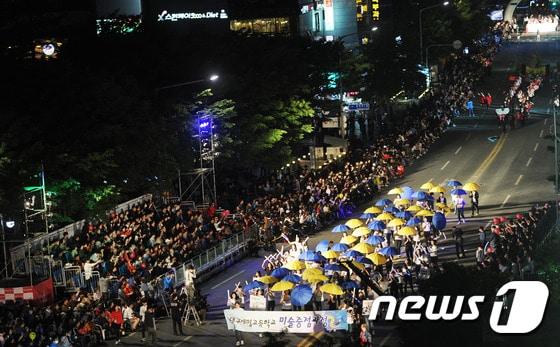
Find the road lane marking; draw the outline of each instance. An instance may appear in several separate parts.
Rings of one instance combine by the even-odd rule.
[[[229,277],[223,281],[217,284],[211,288],[212,290],[215,289],[225,283],[239,275],[245,272],[245,270],[242,270],[237,273]]]
[[[468,133],[466,139],[464,140],[469,140],[472,134],[473,133]]]
[[[320,340],[320,339],[324,333],[323,331],[319,331],[321,332],[316,332],[312,333],[307,336],[301,341],[297,344],[297,347],[308,347],[313,345],[316,341],[313,340]]]
[[[534,150],[536,152],[539,146],[539,142],[538,141],[535,145]]]
[[[389,339],[392,336],[393,332],[392,330],[390,333],[389,331],[389,334],[381,341],[380,346],[385,346],[385,344]]]
[[[449,159],[441,168],[441,170],[444,170],[450,162]]]
[[[503,147],[507,138],[510,134],[508,132],[500,137],[496,144],[492,150],[481,164],[479,167],[471,177],[468,181],[477,181],[487,169],[494,160]]]
[[[473,128],[477,128],[479,124],[477,123],[476,122]]]
[[[527,162],[526,165],[527,167],[531,164],[533,157],[530,157]]]
[[[193,336],[189,336],[185,337],[182,341],[180,341],[177,343],[172,346],[175,347],[176,347],[180,345],[180,344],[185,342],[191,339],[192,337]]]
[[[544,125],[546,125],[548,120],[548,119],[547,117],[544,121]],[[549,110],[548,108],[547,112],[548,114],[548,110]]]
[[[428,182],[431,182],[435,179],[433,177],[431,178],[430,179]]]
[[[510,198],[511,196],[512,195],[508,194],[501,205],[501,208],[503,208]]]
[[[459,147],[455,152],[454,154],[456,155],[461,151],[462,147],[463,146],[459,146]]]
[[[541,130],[540,133],[539,137],[542,138],[543,136],[544,130]]]
[[[520,182],[523,177],[522,173],[521,176],[520,174],[514,185],[517,186]]]

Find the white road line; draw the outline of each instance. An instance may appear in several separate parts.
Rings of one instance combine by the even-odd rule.
[[[427,182],[431,182],[435,179],[433,178],[429,178],[431,179]]]
[[[459,147],[455,152],[454,154],[456,155],[461,151],[462,147],[463,146],[459,146]]]
[[[542,138],[543,136],[544,130],[541,130],[540,133],[539,137]]]
[[[472,134],[473,133],[468,133],[466,139],[464,140],[469,140]]]
[[[210,289],[214,289],[218,287],[232,279],[241,274],[245,272],[245,270],[243,270],[229,277],[223,281],[217,284]]]
[[[523,177],[523,175],[519,175],[519,176],[514,185],[517,186],[520,182]]]
[[[510,198],[512,196],[508,194],[505,199],[501,205],[501,208],[503,208]]]
[[[492,221],[488,221],[484,228],[485,229],[487,229],[492,223]]]
[[[534,150],[536,152],[539,146],[539,142],[538,141],[535,145]]]
[[[477,122],[473,127],[473,128],[477,128],[479,124]]]
[[[533,158],[531,157],[530,157],[527,162],[526,164],[527,168],[531,163]]]
[[[393,331],[392,331],[381,341],[380,346],[385,346],[385,343],[389,340],[392,335]]]
[[[548,121],[548,119],[547,117],[544,121],[544,125],[546,125]],[[547,112],[548,114],[548,111]]]
[[[449,159],[441,168],[441,170],[444,170],[450,162]]]
[[[180,341],[177,343],[172,346],[175,347],[176,347],[185,342],[191,339],[192,337],[193,336],[189,336],[185,337],[182,341]]]

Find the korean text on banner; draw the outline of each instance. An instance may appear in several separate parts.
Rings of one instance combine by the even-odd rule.
[[[344,310],[320,311],[251,311],[240,309],[223,310],[228,329],[246,332],[281,332],[285,331],[289,333],[309,333],[323,331],[348,330],[347,317],[347,312]]]

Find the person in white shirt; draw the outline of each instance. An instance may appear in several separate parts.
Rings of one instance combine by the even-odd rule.
[[[93,284],[92,282],[93,270],[97,265],[101,263],[101,261],[93,262],[89,258],[83,266],[84,270],[84,277],[86,284],[86,288],[91,291],[93,291]]]
[[[124,322],[129,324],[132,331],[135,331],[137,326],[140,322],[140,319],[134,315],[134,312],[131,306],[132,305],[126,305],[124,310],[123,311],[123,318]]]

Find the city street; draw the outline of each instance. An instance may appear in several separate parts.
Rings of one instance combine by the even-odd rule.
[[[416,188],[428,181],[443,185],[451,178],[462,182],[475,181],[481,185],[480,198],[481,214],[475,218],[470,218],[470,209],[466,211],[467,223],[461,226],[465,233],[466,257],[459,261],[464,264],[474,264],[474,248],[478,241],[477,227],[486,225],[493,216],[510,216],[515,212],[528,210],[532,205],[553,199],[553,151],[550,94],[550,86],[546,81],[536,95],[534,111],[536,115],[530,118],[525,127],[502,134],[497,125],[493,108],[488,111],[476,108],[476,117],[456,119],[456,128],[449,128],[441,138],[432,146],[427,154],[407,168],[404,179],[392,182],[388,188],[404,185]],[[247,258],[213,277],[201,286],[203,294],[207,295],[210,306],[209,321],[201,327],[189,327],[185,329],[187,337],[175,337],[170,334],[171,328],[169,320],[160,321],[161,333],[160,346],[229,346],[234,344],[233,332],[227,331],[221,311],[226,307],[227,291],[233,289],[236,283],[250,281],[255,271],[260,270],[262,259]],[[503,94],[509,87],[508,75],[516,72],[516,68],[523,63],[528,64],[537,56],[543,64],[556,64],[559,41],[506,43],[496,58],[491,76],[486,78],[475,92],[490,91],[494,96],[494,107],[503,101]],[[398,346],[398,337],[389,325],[379,323],[374,340],[376,346]],[[452,240],[440,242],[440,259],[447,261],[457,261]],[[313,236],[307,244],[312,248],[323,239],[338,241],[342,235],[332,233],[327,229]],[[290,335],[281,338],[290,346],[308,346],[315,342],[314,338]],[[246,334],[246,345],[263,345],[267,339],[252,334]],[[135,345],[139,338],[138,333],[123,340],[123,345]],[[456,217],[448,214],[448,228],[456,224]],[[372,203],[383,196],[373,196]],[[316,334],[321,339],[327,334]]]

